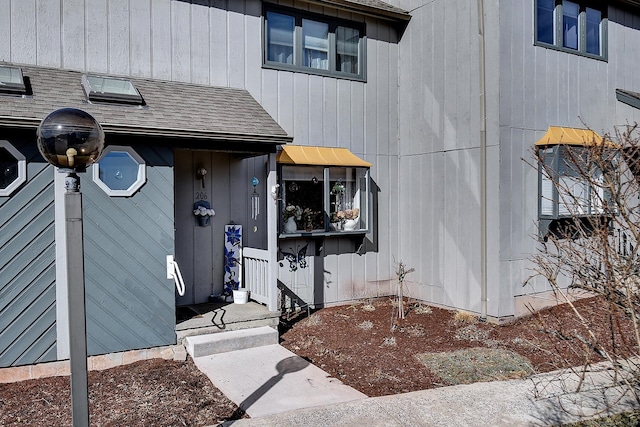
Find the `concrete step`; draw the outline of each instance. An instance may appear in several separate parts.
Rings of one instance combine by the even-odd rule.
[[[219,333],[185,337],[184,343],[187,351],[193,358],[239,350],[269,345],[278,344],[279,338],[277,330],[268,326],[264,326],[256,328],[244,329]]]

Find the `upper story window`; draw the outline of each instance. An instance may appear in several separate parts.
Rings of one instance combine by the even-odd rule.
[[[266,6],[264,24],[265,31],[264,52],[264,66],[273,68],[361,80],[365,80],[365,39],[364,24],[278,7]]]
[[[606,6],[599,5],[595,2],[589,1],[547,0],[536,0],[535,13],[536,18],[535,31],[535,42],[539,45],[599,58],[606,59],[607,31]]]

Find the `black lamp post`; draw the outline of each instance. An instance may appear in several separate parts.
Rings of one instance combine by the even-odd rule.
[[[96,161],[101,154],[104,144],[104,133],[99,123],[89,114],[81,110],[72,108],[63,108],[50,113],[40,124],[37,132],[38,138],[37,143],[39,151],[49,163],[59,168],[59,172],[67,173],[65,180],[65,220],[67,245],[66,252],[68,290],[68,311],[70,354],[72,421],[74,426],[89,426],[87,365],[86,324],[82,211],[82,195],[80,191],[80,180],[76,172],[85,172],[87,167]]]

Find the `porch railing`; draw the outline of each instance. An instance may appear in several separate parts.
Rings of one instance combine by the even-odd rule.
[[[242,254],[244,275],[243,273],[244,286],[249,292],[249,298],[261,303],[266,304],[271,311],[276,311],[276,286],[271,273],[270,257],[268,251],[254,248],[245,247]]]

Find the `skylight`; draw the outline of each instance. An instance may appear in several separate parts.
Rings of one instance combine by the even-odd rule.
[[[0,65],[0,92],[4,93],[19,94],[26,94],[26,86],[25,86],[21,68],[17,67]]]
[[[85,90],[87,97],[92,101],[103,101],[129,103],[142,105],[145,101],[130,80],[107,77],[82,75],[82,84]]]

